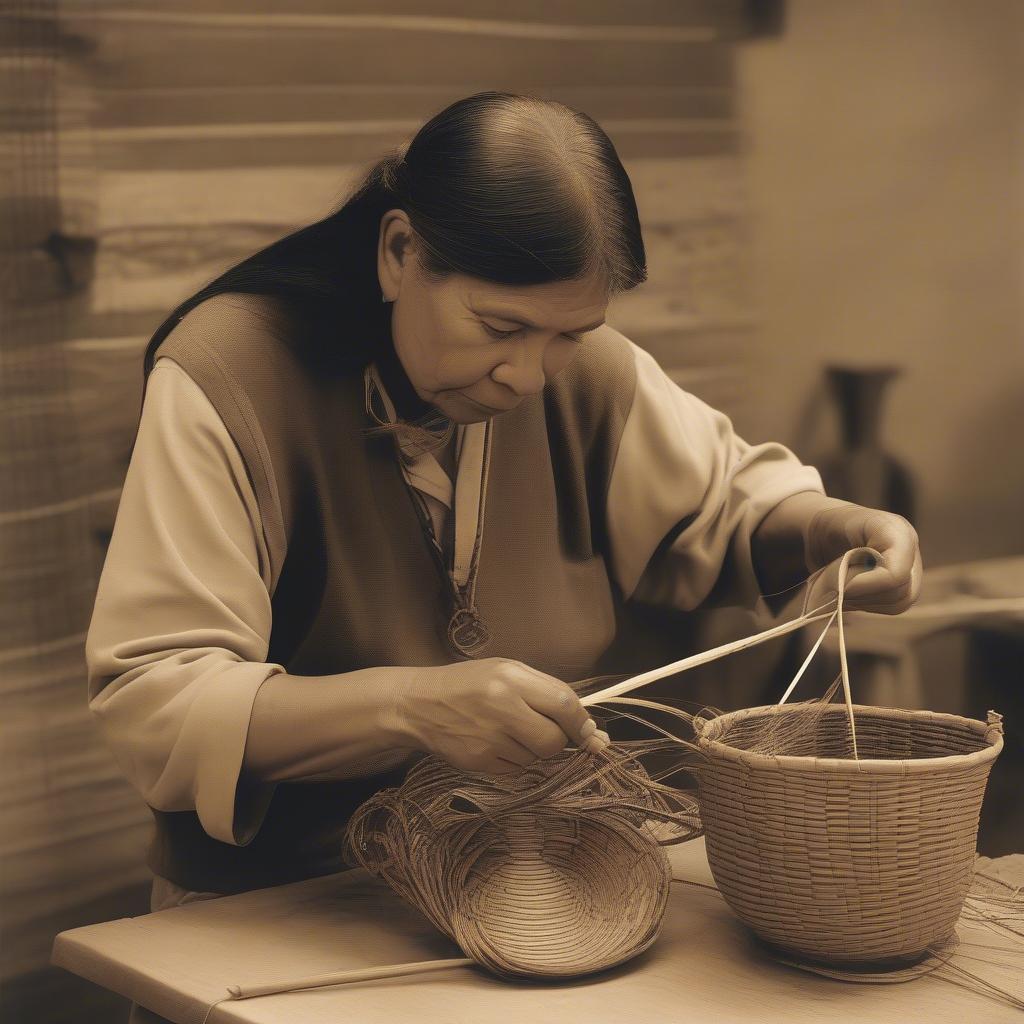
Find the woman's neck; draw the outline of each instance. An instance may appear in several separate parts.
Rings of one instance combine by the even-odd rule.
[[[413,422],[434,411],[434,407],[419,396],[413,386],[395,349],[391,335],[389,330],[385,335],[376,359],[377,366],[384,385],[395,407],[397,415],[403,420]]]

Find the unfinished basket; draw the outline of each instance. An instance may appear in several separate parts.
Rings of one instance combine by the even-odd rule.
[[[346,833],[347,858],[382,878],[401,896],[418,908],[474,961],[503,976],[564,977],[600,971],[637,955],[654,942],[661,930],[671,879],[670,863],[661,844],[700,834],[694,796],[661,788],[627,750],[614,744],[600,760],[584,750],[567,750],[518,773],[500,777],[459,771],[436,756],[414,764],[402,786],[379,792],[358,809]],[[660,740],[646,745],[658,750]]]
[[[860,760],[851,759],[845,705],[750,708],[697,723],[698,744],[707,758],[698,779],[708,858],[714,878],[731,909],[765,941],[805,958],[847,963],[917,959],[952,933],[971,880],[980,810],[989,771],[1003,744],[998,715],[986,723],[947,714],[853,706]],[[768,717],[810,715],[817,719],[810,728],[794,730],[802,747],[785,756],[753,752]]]

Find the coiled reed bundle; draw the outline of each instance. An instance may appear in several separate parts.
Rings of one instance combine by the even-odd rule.
[[[503,976],[564,977],[600,971],[637,955],[654,942],[660,931],[671,879],[669,863],[662,846],[702,834],[695,796],[659,783],[637,759],[639,755],[680,746],[678,741],[654,740],[613,744],[599,754],[570,749],[509,776],[462,772],[433,756],[415,763],[401,786],[378,793],[361,806],[347,826],[345,857],[385,880],[398,894],[417,907],[477,963]]]

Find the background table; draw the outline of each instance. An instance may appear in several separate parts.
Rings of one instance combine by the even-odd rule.
[[[1015,636],[1024,636],[1024,557],[1006,557],[925,569],[919,600],[906,612],[893,616],[852,611],[844,617],[847,650],[858,658],[854,697],[860,702],[880,706],[938,710],[937,699],[955,713],[978,715],[969,698],[971,683],[956,666],[947,665],[939,680],[928,680],[921,659],[921,642],[941,633],[958,630],[999,630]],[[838,631],[833,628],[827,636],[824,649],[838,657]],[[818,632],[812,628],[804,639],[809,646]]]
[[[854,700],[865,704],[946,712],[983,720],[989,708],[1004,714],[1004,748],[989,777],[978,837],[978,850],[993,857],[1024,850],[1024,817],[1019,796],[1024,786],[1024,689],[1020,684],[1019,666],[1024,658],[1024,557],[1007,557],[925,569],[920,599],[912,608],[895,617],[854,611],[845,616],[847,649]],[[824,691],[839,670],[837,630],[832,629],[816,662],[817,679],[806,685],[802,682],[794,697],[812,697]],[[805,654],[818,632],[811,628],[801,636]]]
[[[340,1020],[359,1024],[516,1022],[562,1024],[570,1021],[693,1024],[697,1022],[817,1024],[824,1020],[879,1024],[928,1020],[930,1024],[1023,1021],[1024,1014],[933,976],[897,985],[862,985],[833,981],[780,965],[764,954],[715,890],[674,881],[661,938],[639,958],[597,975],[559,982],[503,981],[475,966],[218,1004],[206,1018],[209,1008],[227,995],[226,987],[288,980],[353,967],[461,956],[461,952],[379,881],[358,870],[66,931],[56,937],[52,962],[183,1024],[337,1024]],[[675,877],[712,886],[703,839],[668,849]],[[1024,883],[1024,855],[989,862],[1005,880]],[[1020,974],[973,964],[1002,986],[1022,985]]]

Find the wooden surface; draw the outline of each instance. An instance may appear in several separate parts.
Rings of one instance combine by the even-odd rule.
[[[930,1024],[1018,1021],[1021,1013],[931,976],[899,985],[859,985],[832,981],[779,965],[762,953],[716,891],[674,881],[662,934],[654,946],[635,960],[598,975],[557,983],[507,982],[472,967],[218,1004],[206,1024],[326,1024],[344,1020],[370,1024],[501,1021],[561,1024],[568,1020],[690,1023],[756,1021],[760,1024],[818,1024],[822,1020],[880,1024],[929,1020]],[[210,1006],[227,995],[227,986],[296,979],[333,970],[462,955],[425,920],[362,869],[64,932],[55,942],[54,963],[138,1001],[182,1024],[202,1024]],[[711,885],[703,840],[668,849],[676,877]],[[1024,881],[1024,857],[1016,856],[987,864],[1008,880]],[[989,969],[991,979],[1007,987],[1016,981],[1009,972]],[[991,932],[978,941],[994,942]]]

